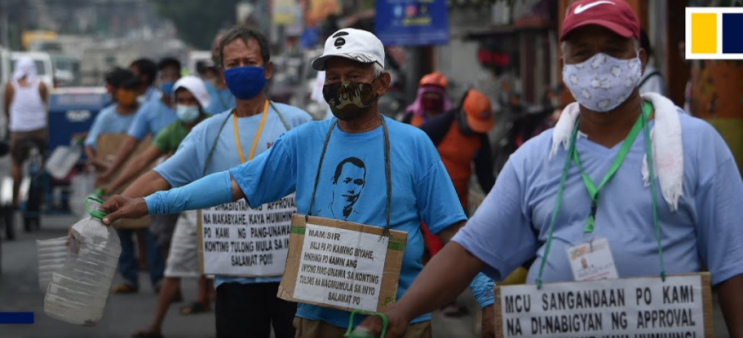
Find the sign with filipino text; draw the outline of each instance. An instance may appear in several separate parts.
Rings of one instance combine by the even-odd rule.
[[[630,338],[675,337],[694,338],[713,337],[712,330],[711,290],[708,273],[695,275],[669,276],[664,282],[658,277],[615,279],[595,281],[544,284],[540,291],[535,285],[523,285],[496,287],[495,321],[497,337],[578,337],[583,338],[626,337]]]
[[[264,204],[252,210],[244,200],[201,210],[198,215],[200,264],[202,273],[210,275],[257,277],[280,276],[283,272],[289,244],[291,218],[296,211],[294,193],[275,202]]]
[[[384,45],[408,46],[444,44],[448,43],[449,36],[447,10],[447,0],[378,0],[376,2],[375,33]]]
[[[383,228],[315,217],[308,217],[309,223],[303,216],[295,215],[292,224],[292,234],[285,272],[277,296],[286,300],[346,310],[361,309],[369,311],[382,311],[396,300],[397,288],[406,241],[406,233],[392,230],[390,237],[381,236]]]

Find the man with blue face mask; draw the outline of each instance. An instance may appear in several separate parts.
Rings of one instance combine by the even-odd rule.
[[[122,195],[130,198],[146,196],[155,192],[181,187],[210,174],[226,171],[243,163],[251,163],[253,158],[269,150],[281,135],[311,120],[311,116],[299,108],[269,101],[266,96],[265,87],[273,72],[274,66],[270,59],[269,43],[264,34],[246,27],[240,26],[227,31],[220,40],[218,51],[221,76],[236,99],[236,106],[198,124],[182,142],[176,153],[165,162],[132,183]],[[217,337],[245,337],[270,338],[272,326],[276,338],[294,338],[295,332],[292,324],[298,305],[276,297],[281,275],[271,274],[254,277],[214,276],[217,297],[215,310]],[[210,198],[212,187],[207,184],[193,200]],[[279,160],[275,160],[277,166],[286,165]],[[194,307],[190,313],[204,311]],[[150,331],[158,331],[157,322]],[[281,196],[266,202],[273,202]]]
[[[639,47],[640,25],[630,6],[622,0],[585,0],[574,2],[568,9],[561,31],[564,82],[577,102],[566,107],[556,127],[527,142],[509,158],[494,187],[469,222],[425,268],[403,298],[387,313],[390,325],[386,338],[403,337],[409,319],[454,299],[477,272],[484,271],[498,282],[523,263],[535,258],[526,282],[532,284],[579,281],[606,278],[624,278],[695,273],[706,267],[710,271],[712,284],[718,288],[720,303],[732,338],[743,336],[743,255],[740,222],[743,217],[743,183],[730,151],[718,133],[704,121],[679,113],[680,109],[658,94],[640,94],[637,87],[647,61],[646,52]],[[603,259],[606,276],[587,276],[582,271],[590,264],[568,254],[569,250],[584,245],[584,240],[608,255]],[[381,321],[369,320],[362,325],[378,333]]]

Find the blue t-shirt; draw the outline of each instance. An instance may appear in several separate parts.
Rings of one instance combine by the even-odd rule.
[[[662,235],[662,245],[666,274],[696,273],[705,265],[711,273],[712,284],[717,284],[743,272],[743,232],[739,226],[743,215],[743,185],[739,171],[728,147],[718,133],[704,121],[682,114],[680,118],[683,142],[684,166],[683,191],[676,211],[672,212],[661,194],[659,183],[656,179],[659,224]],[[534,283],[539,272],[566,154],[563,146],[551,160],[547,157],[552,145],[552,130],[548,130],[525,144],[511,157],[499,176],[495,186],[466,226],[455,236],[454,241],[488,265],[485,272],[497,281],[503,280],[512,270],[536,255],[537,259],[529,271],[527,282]],[[608,239],[619,277],[658,276],[661,270],[653,220],[651,189],[644,186],[641,170],[645,152],[644,134],[640,133],[623,163],[612,179],[601,189],[595,221],[595,236]],[[563,204],[556,219],[552,244],[543,275],[543,282],[573,281],[573,276],[566,249],[583,242],[583,228],[591,207],[591,201],[576,166],[572,162],[564,189]],[[621,148],[621,143],[608,149],[585,138],[579,138],[576,144],[583,170],[596,184],[602,180]]]
[[[210,104],[206,107],[205,112],[212,115],[216,115],[226,111],[228,111],[235,107],[235,98],[228,88],[222,89],[218,89],[216,88],[208,82],[206,82],[207,90],[210,96]]]
[[[174,188],[186,185],[203,177],[204,166],[215,139],[219,138],[209,165],[205,174],[210,174],[231,169],[240,165],[240,159],[236,146],[232,117],[230,114],[220,114],[198,124],[181,143],[175,154],[166,161],[154,169],[159,174]],[[270,148],[280,135],[286,132],[286,128],[275,111],[271,107],[255,151],[256,156]],[[249,117],[237,118],[240,141],[246,160],[263,114],[258,114]],[[310,115],[299,108],[279,103],[273,103],[280,111],[290,128],[294,128],[311,120]],[[276,282],[281,281],[281,277],[257,278],[247,278],[216,276],[215,281],[215,288],[226,282],[253,283]],[[219,134],[219,129],[229,116],[229,120]]]
[[[160,131],[172,123],[177,121],[177,116],[174,110],[166,105],[160,100],[152,100],[146,102],[139,110],[133,123],[128,131],[129,135],[140,141],[145,138],[148,134],[156,135]]]
[[[84,144],[96,150],[97,139],[100,134],[118,134],[127,132],[135,118],[136,114],[123,115],[116,113],[116,104],[112,104],[99,112],[94,121],[85,140]]]
[[[451,181],[437,151],[426,134],[418,129],[384,117],[389,128],[392,196],[390,215],[392,229],[407,232],[407,241],[397,293],[398,300],[410,286],[423,267],[421,262],[424,246],[420,226],[423,220],[434,235],[450,226],[466,219]],[[335,126],[323,162],[312,215],[381,227],[386,225],[386,188],[383,131],[381,126],[372,131],[361,133],[345,133]],[[296,205],[298,213],[307,214],[324,141],[333,120],[308,123],[281,136],[269,151],[229,172],[247,197],[248,203],[253,207],[276,200],[296,190]],[[350,313],[342,311],[299,303],[297,316],[310,320],[320,320],[339,327],[347,327]],[[415,319],[413,323],[431,320],[428,314]]]

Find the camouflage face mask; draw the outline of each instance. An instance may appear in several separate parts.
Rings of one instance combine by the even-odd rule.
[[[362,115],[368,111],[377,99],[377,96],[373,89],[372,83],[354,82],[342,82],[332,84],[324,85],[323,90],[323,94],[324,98],[329,105],[331,111],[339,120],[352,120]]]

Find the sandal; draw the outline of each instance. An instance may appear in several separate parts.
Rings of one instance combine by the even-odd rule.
[[[120,284],[122,285],[115,286],[112,290],[114,294],[130,294],[137,293],[138,289],[134,287],[129,284]]]
[[[212,310],[210,305],[208,304],[200,304],[197,302],[193,302],[188,306],[182,307],[180,310],[180,314],[184,316],[191,315],[207,313],[210,313]]]
[[[164,336],[160,333],[153,332],[148,329],[149,330],[141,330],[134,333],[131,337],[136,338],[164,338]]]

